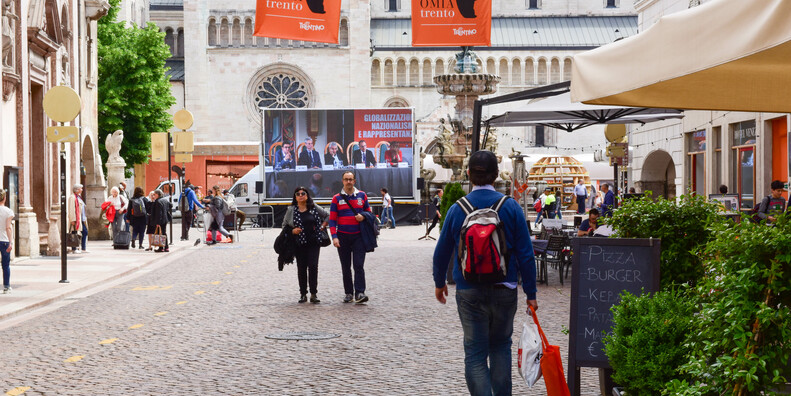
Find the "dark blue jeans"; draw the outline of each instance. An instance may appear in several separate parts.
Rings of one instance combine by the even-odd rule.
[[[2,265],[3,281],[3,287],[6,288],[10,287],[10,252],[6,252],[10,244],[9,242],[0,242],[0,261]]]
[[[577,203],[578,207],[577,212],[579,214],[583,214],[585,213],[586,197],[584,196],[577,195]]]
[[[518,304],[518,293],[516,289],[483,287],[457,290],[456,295],[457,306],[464,334],[465,366],[465,377],[468,389],[472,396],[511,395],[512,391],[511,368],[511,354],[513,323]]]
[[[344,288],[345,294],[350,294],[363,293],[366,288],[364,266],[366,252],[362,242],[361,234],[347,234],[338,232],[337,235],[340,245],[338,252],[341,263]],[[354,277],[352,282],[352,266],[354,269]]]

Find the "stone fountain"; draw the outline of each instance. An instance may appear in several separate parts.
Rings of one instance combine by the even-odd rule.
[[[437,75],[434,79],[438,92],[444,95],[456,97],[455,116],[454,120],[442,120],[438,129],[438,141],[437,148],[434,153],[434,161],[444,168],[453,170],[452,181],[460,181],[465,179],[466,161],[468,157],[473,123],[473,108],[475,100],[482,95],[489,95],[497,92],[497,85],[502,79],[498,76],[479,72],[478,57],[471,51],[471,47],[462,47],[462,51],[456,54],[456,65],[453,74]],[[496,152],[497,145],[496,140],[491,131],[485,149]]]

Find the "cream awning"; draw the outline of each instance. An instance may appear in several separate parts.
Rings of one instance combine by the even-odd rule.
[[[593,104],[601,104],[682,109],[772,112],[791,112],[791,0],[714,0],[697,7],[663,17],[642,33],[575,56],[571,87],[572,100]]]

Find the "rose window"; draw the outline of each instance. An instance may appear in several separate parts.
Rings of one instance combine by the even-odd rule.
[[[267,108],[304,108],[308,106],[309,101],[307,88],[298,78],[288,74],[278,73],[266,77],[256,88],[256,93],[254,98],[256,106],[260,109]]]

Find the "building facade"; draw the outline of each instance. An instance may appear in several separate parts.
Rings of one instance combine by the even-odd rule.
[[[259,37],[253,36],[255,13],[252,2],[236,0],[151,0],[150,17],[165,34],[173,56],[169,61],[173,93],[178,103],[171,111],[187,108],[195,115],[195,140],[203,144],[187,168],[188,179],[190,170],[206,169],[206,161],[232,161],[223,147],[213,141],[259,142],[261,130],[261,108],[278,106],[298,108],[339,108],[414,107],[418,128],[418,143],[425,147],[435,138],[439,120],[453,114],[455,98],[439,95],[433,82],[435,76],[454,72],[456,47],[411,47],[410,2],[406,0],[343,0],[341,6],[340,43],[336,45]],[[616,0],[584,1],[501,0],[493,2],[492,47],[475,47],[483,72],[500,75],[499,95],[570,79],[573,55],[636,33],[637,23],[632,2]],[[501,149],[505,154],[513,147],[520,151],[529,146],[576,148],[581,138],[549,130],[545,131],[523,128],[500,132]],[[149,189],[170,176],[149,166],[137,168],[138,181]],[[249,145],[240,148],[236,154],[242,156],[258,156],[258,147]],[[589,147],[604,141],[603,136],[591,137],[584,135],[581,140]],[[192,182],[211,184],[208,177],[196,176]],[[490,115],[495,109],[485,109]]]
[[[66,175],[68,194],[73,183],[82,182],[85,186],[85,196],[92,228],[98,232],[99,206],[105,198],[105,187],[97,141],[97,79],[96,32],[97,20],[107,13],[110,5],[104,0],[4,0],[2,4],[2,62],[3,92],[0,108],[0,165],[3,171],[2,187],[9,189],[9,205],[16,214],[15,229],[15,256],[37,256],[42,253],[58,254],[60,243],[59,225],[60,215],[60,179],[59,158],[61,149],[65,152],[67,163]],[[55,125],[44,113],[43,100],[49,89],[59,85],[70,86],[80,94],[83,112],[69,125],[80,127],[80,142],[65,144],[61,147],[46,140],[46,128]]]
[[[709,111],[685,111],[683,120],[672,120],[650,124],[640,127],[630,127],[629,139],[630,153],[629,181],[641,191],[650,191],[659,196],[672,197],[689,192],[705,195],[718,193],[721,185],[727,186],[729,193],[739,194],[743,211],[751,208],[770,192],[770,185],[773,180],[789,181],[788,135],[790,122],[788,114]],[[641,0],[634,3],[639,15],[639,29],[645,30],[663,16],[699,5],[702,1],[676,0]]]

